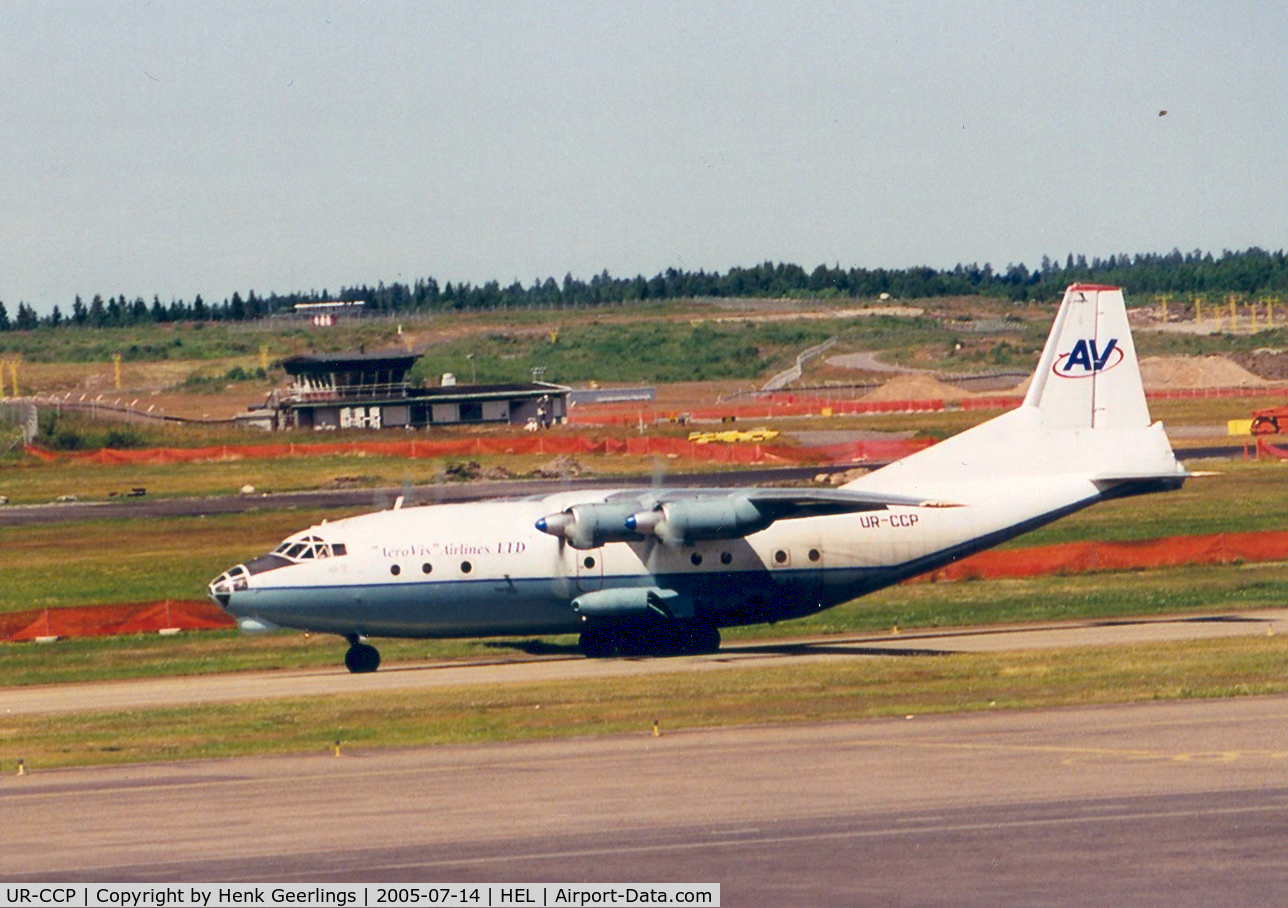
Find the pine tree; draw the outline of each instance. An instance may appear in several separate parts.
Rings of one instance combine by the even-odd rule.
[[[33,308],[20,301],[15,321],[15,327],[19,330],[32,330],[38,327],[39,320]]]

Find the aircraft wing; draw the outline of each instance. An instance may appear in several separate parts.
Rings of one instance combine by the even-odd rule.
[[[658,490],[616,493],[603,501],[575,505],[536,521],[537,530],[561,537],[578,549],[594,548],[613,541],[630,541],[654,537],[668,544],[690,544],[701,539],[737,539],[763,530],[776,520],[835,515],[885,509],[891,506],[922,507],[943,505],[918,498],[884,493],[831,489],[817,490],[784,488],[727,490],[703,489]]]

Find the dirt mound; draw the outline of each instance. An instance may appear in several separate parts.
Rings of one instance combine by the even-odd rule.
[[[1143,383],[1147,390],[1244,387],[1265,384],[1265,380],[1227,357],[1214,355],[1204,357],[1180,356],[1144,357],[1140,362]],[[1011,393],[1019,395],[1026,393],[1032,381],[1031,377],[1017,385]],[[1284,360],[1285,378],[1288,378],[1288,358]]]
[[[956,400],[971,396],[969,393],[955,386],[942,382],[924,373],[898,375],[866,395],[860,399],[868,401],[910,400]]]
[[[536,478],[555,479],[573,478],[585,474],[587,470],[577,459],[569,455],[561,455],[532,471],[531,475]]]
[[[1145,357],[1140,363],[1142,377],[1146,388],[1173,389],[1198,388],[1237,387],[1265,384],[1264,380],[1224,356],[1213,355],[1202,357],[1174,356]]]
[[[1288,351],[1264,348],[1256,350],[1232,354],[1230,358],[1239,365],[1259,377],[1268,381],[1283,381],[1288,380]]]

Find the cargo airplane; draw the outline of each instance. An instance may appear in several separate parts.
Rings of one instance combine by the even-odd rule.
[[[289,538],[273,551],[233,567],[209,583],[209,594],[249,632],[285,627],[342,635],[349,642],[345,663],[352,672],[375,671],[380,655],[365,639],[379,636],[419,638],[577,633],[585,656],[717,650],[721,628],[806,616],[953,562],[1103,500],[1179,488],[1186,478],[1160,425],[1150,421],[1122,293],[1117,287],[1075,283],[1067,289],[1022,406],[835,489],[634,489],[583,491],[487,502],[403,507],[322,523]]]

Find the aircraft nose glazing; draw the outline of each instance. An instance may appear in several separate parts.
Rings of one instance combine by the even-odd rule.
[[[223,607],[227,609],[233,592],[244,590],[248,588],[248,573],[244,565],[237,565],[212,580],[209,585],[209,597]]]

